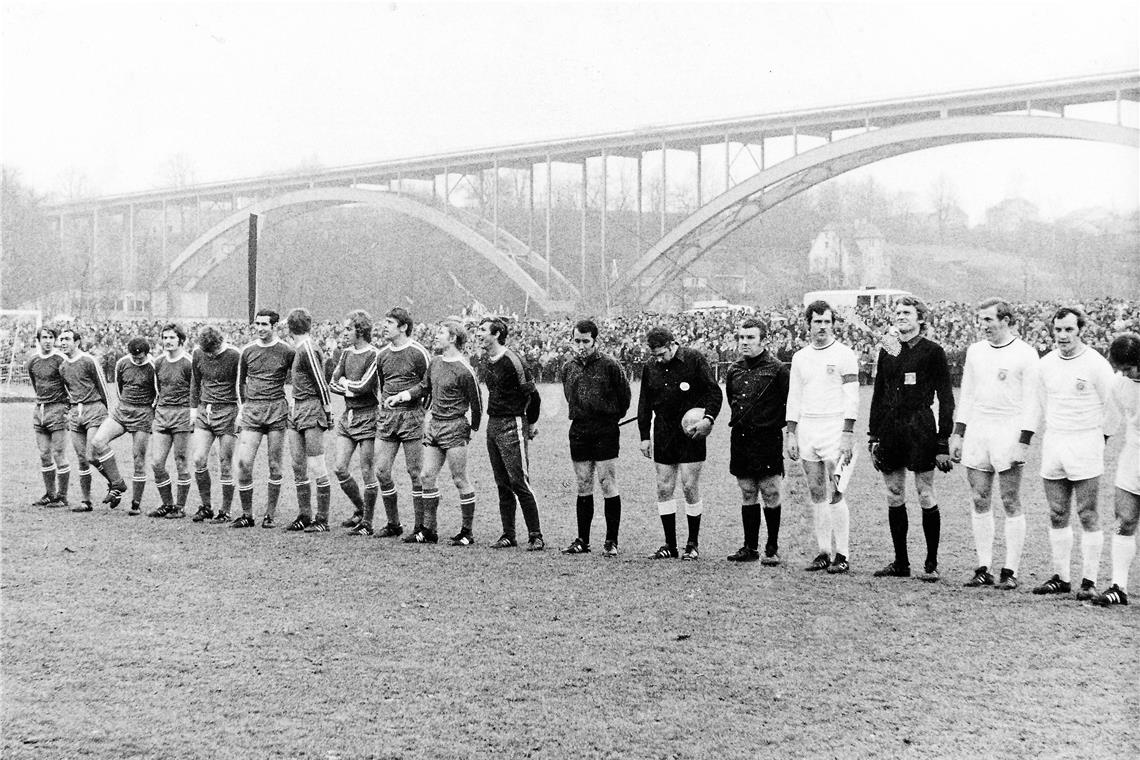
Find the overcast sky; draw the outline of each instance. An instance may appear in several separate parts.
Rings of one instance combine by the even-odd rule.
[[[1140,69],[1140,23],[1136,3],[654,3],[382,3],[174,2],[126,4],[6,1],[0,6],[2,61],[2,160],[40,192],[60,192],[78,175],[100,194],[141,190],[168,184],[164,167],[176,153],[189,157],[197,181],[211,181],[288,170],[303,164],[341,165],[487,146],[942,91]],[[984,208],[1012,194],[1038,202],[1047,217],[1095,204],[1126,212],[1138,206],[1138,155],[1122,147],[1042,141],[1005,142],[944,148],[888,161],[860,172],[925,199],[940,172],[950,177],[966,210],[977,220]],[[1125,120],[1136,126],[1137,108],[1128,107]]]

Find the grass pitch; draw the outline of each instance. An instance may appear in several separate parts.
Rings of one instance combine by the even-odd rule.
[[[1071,599],[1033,597],[1029,588],[1050,576],[1044,500],[1033,460],[1022,489],[1030,528],[1017,592],[962,589],[974,565],[968,493],[961,468],[936,480],[942,514],[941,584],[870,577],[891,555],[882,485],[864,457],[852,483],[852,576],[828,576],[800,570],[815,553],[802,473],[789,466],[781,538],[782,567],[737,566],[723,559],[740,545],[739,491],[727,471],[727,425],[716,425],[703,480],[702,558],[697,564],[645,559],[661,542],[650,463],[638,454],[636,425],[623,427],[619,477],[624,503],[620,558],[559,555],[575,533],[573,473],[567,455],[565,410],[551,402],[530,459],[549,550],[540,554],[486,548],[501,532],[482,432],[473,441],[470,460],[478,495],[475,547],[419,546],[334,533],[313,535],[126,517],[125,507],[86,514],[30,508],[41,489],[28,403],[2,405],[2,452],[3,757],[285,757],[340,758],[594,757],[615,758],[796,757],[1136,757],[1140,750],[1135,720],[1140,708],[1137,606],[1104,610]],[[455,532],[459,519],[455,488],[442,477],[441,535]],[[911,506],[911,552],[917,565],[924,552],[917,507]],[[291,520],[296,501],[286,486],[278,516]],[[1111,478],[1105,478],[1101,511],[1111,526]],[[402,511],[411,517],[406,474],[398,473]],[[334,487],[333,517],[340,520],[351,510]],[[604,532],[600,497],[592,537],[598,549]],[[255,500],[259,516],[264,496],[263,460]],[[1107,540],[1099,585],[1109,579]],[[996,563],[1005,556],[999,517]],[[129,470],[124,438],[116,450]],[[158,497],[150,483],[147,509]]]

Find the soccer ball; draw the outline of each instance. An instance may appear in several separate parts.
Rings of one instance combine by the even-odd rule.
[[[681,426],[684,433],[691,438],[703,438],[707,434],[697,428],[698,424],[704,419],[705,413],[705,408],[694,407],[686,411],[681,420]]]

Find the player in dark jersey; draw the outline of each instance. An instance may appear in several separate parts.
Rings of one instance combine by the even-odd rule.
[[[236,443],[237,399],[237,382],[240,353],[237,348],[226,343],[220,331],[215,327],[207,325],[200,329],[191,361],[192,367],[190,393],[191,415],[194,429],[192,435],[192,457],[201,504],[193,519],[196,523],[211,519],[216,524],[227,524],[235,490],[232,470]],[[215,515],[212,506],[212,482],[208,466],[210,449],[218,441],[219,476],[222,496],[221,507]]]
[[[476,376],[462,352],[468,338],[466,329],[458,321],[449,319],[442,322],[435,335],[432,347],[442,353],[431,360],[426,376],[420,384],[389,397],[385,403],[391,408],[424,398],[430,398],[430,409],[424,428],[423,445],[424,449],[421,479],[423,490],[423,526],[420,532],[422,544],[438,542],[437,521],[439,498],[436,479],[446,460],[459,495],[462,522],[460,532],[451,538],[451,545],[468,546],[473,544],[473,519],[475,508],[475,493],[467,474],[467,446],[472,432],[479,430],[482,413],[481,397]],[[471,414],[470,423],[467,418],[468,408]]]
[[[91,355],[81,350],[81,335],[75,328],[65,328],[59,332],[58,347],[67,359],[59,368],[71,407],[69,421],[73,444],[77,457],[82,503],[71,511],[91,512],[91,478],[89,466],[94,468],[108,480],[109,489],[103,501],[113,509],[118,506],[127,487],[119,473],[113,453],[103,463],[96,457],[93,448],[96,435],[108,413],[106,384],[98,364]]]
[[[371,344],[372,322],[370,315],[365,310],[354,310],[348,314],[342,326],[342,341],[344,346],[330,384],[330,391],[345,396],[345,410],[336,425],[337,447],[334,470],[342,490],[354,506],[354,514],[342,524],[354,535],[374,535],[372,526],[378,490],[374,462],[378,409],[376,360],[379,351]],[[352,456],[357,450],[364,489],[363,495],[349,468]],[[327,532],[329,528],[326,520],[317,519],[305,532]]]
[[[154,416],[154,407],[158,393],[155,367],[150,355],[150,342],[144,337],[134,337],[127,343],[128,355],[121,358],[116,364],[115,373],[118,400],[113,413],[102,422],[92,444],[92,451],[105,469],[117,468],[112,442],[126,433],[131,433],[133,467],[131,504],[128,516],[141,515],[141,500],[146,487],[147,452]]]
[[[243,513],[230,524],[234,528],[253,527],[253,471],[254,461],[263,437],[267,439],[268,478],[266,511],[261,524],[262,529],[276,527],[275,517],[282,481],[281,468],[289,409],[285,392],[285,383],[294,358],[295,351],[277,337],[275,329],[280,315],[272,309],[262,308],[255,313],[254,326],[257,339],[242,347],[238,370],[238,387],[241,431],[238,458],[238,491]]]
[[[40,460],[45,494],[31,506],[46,507],[66,507],[70,468],[66,456],[68,402],[60,368],[65,360],[64,354],[54,348],[59,333],[54,328],[42,327],[36,333],[37,349],[27,363],[26,369],[36,395],[36,405],[33,415],[33,424]]]
[[[155,485],[160,495],[161,503],[159,508],[149,513],[150,517],[174,519],[185,517],[185,507],[191,484],[189,461],[189,447],[193,429],[190,405],[190,392],[192,373],[192,357],[183,350],[188,335],[180,325],[167,322],[160,331],[164,353],[154,361],[158,390],[152,434],[154,442],[152,461]],[[166,468],[167,459],[172,447],[177,475],[177,496],[172,492],[170,475]]]
[[[313,522],[311,507],[312,491],[310,474],[315,482],[317,494],[317,518],[327,521],[330,503],[330,484],[324,450],[324,435],[330,427],[331,399],[322,351],[310,334],[313,319],[306,308],[294,308],[288,315],[286,321],[290,341],[295,352],[291,371],[293,404],[289,417],[288,436],[299,510],[299,514],[285,529],[291,531],[302,531]]]

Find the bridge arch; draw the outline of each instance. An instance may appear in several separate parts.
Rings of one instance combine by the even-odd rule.
[[[615,293],[627,293],[640,281],[638,294],[643,304],[660,294],[678,270],[695,262],[718,242],[779,203],[818,184],[855,169],[898,155],[956,143],[1009,138],[1059,138],[1102,142],[1140,149],[1140,130],[1132,127],[1067,118],[1023,115],[959,116],[887,127],[845,138],[813,149],[768,168],[714,198],[668,232],[619,277],[614,286]]]
[[[359,204],[391,211],[426,222],[466,245],[493,264],[528,296],[529,300],[545,312],[571,310],[579,297],[578,290],[559,273],[550,267],[552,285],[557,285],[564,300],[556,299],[527,272],[520,262],[520,245],[524,250],[529,264],[536,272],[547,269],[546,261],[507,233],[499,230],[499,236],[509,251],[503,250],[474,229],[448,213],[415,200],[395,195],[389,192],[350,187],[321,187],[286,193],[253,203],[233,213],[198,236],[173,260],[160,281],[160,286],[166,285],[175,274],[221,236],[248,222],[250,214],[261,215],[278,209],[289,209],[298,215],[338,205]],[[228,257],[229,253],[209,258],[191,280],[191,287]]]

